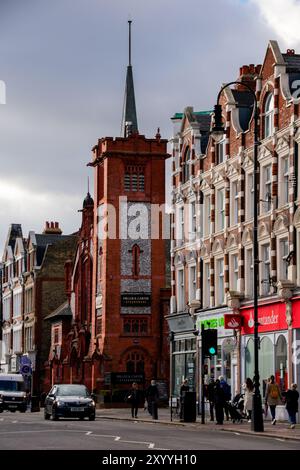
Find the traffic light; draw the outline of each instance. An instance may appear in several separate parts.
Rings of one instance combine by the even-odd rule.
[[[210,357],[216,355],[217,355],[217,329],[205,329],[202,333],[202,345],[203,353],[204,357]]]

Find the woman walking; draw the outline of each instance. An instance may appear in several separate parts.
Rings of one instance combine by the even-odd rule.
[[[282,399],[280,389],[278,385],[275,381],[275,377],[272,375],[270,378],[266,388],[265,403],[269,406],[272,418],[272,425],[276,425],[276,406],[280,404]]]
[[[248,422],[251,422],[252,411],[253,401],[254,385],[251,379],[247,378],[245,383],[244,383],[242,387],[244,392],[244,411],[247,416]]]

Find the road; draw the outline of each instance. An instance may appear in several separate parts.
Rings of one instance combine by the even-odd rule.
[[[146,423],[137,421],[119,421],[97,418],[94,422],[74,420],[44,421],[42,412],[25,414],[4,412],[0,416],[0,450],[7,450],[107,450],[201,450],[299,450],[299,442],[255,436],[243,435],[216,430],[207,430],[154,423]]]

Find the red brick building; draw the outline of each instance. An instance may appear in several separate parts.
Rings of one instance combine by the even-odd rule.
[[[92,160],[88,165],[94,167],[94,201],[88,196],[83,207],[83,216],[75,258],[72,262],[66,264],[66,288],[69,299],[47,318],[52,324],[52,343],[49,358],[48,381],[45,388],[56,382],[85,383],[90,389],[102,396],[108,395],[114,401],[122,400],[122,389],[126,389],[133,380],[139,381],[143,387],[153,378],[162,380],[166,394],[169,375],[169,344],[166,317],[169,312],[170,291],[168,287],[169,255],[169,235],[162,230],[165,223],[165,161],[169,156],[167,152],[167,140],[162,140],[159,132],[150,140],[139,134],[136,113],[132,69],[130,63],[127,72],[122,132],[123,136],[117,138],[107,137],[100,139],[93,149]]]

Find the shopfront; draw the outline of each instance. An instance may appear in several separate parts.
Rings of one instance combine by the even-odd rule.
[[[288,373],[288,353],[289,343],[288,328],[286,318],[286,303],[283,302],[266,305],[258,306],[259,336],[259,369],[260,379],[262,386],[262,392],[264,393],[267,379],[274,374],[277,383],[279,384],[282,390],[287,388],[289,382]],[[241,308],[242,324],[241,335],[242,333],[241,350],[241,373],[243,382],[249,376],[253,380],[254,372],[254,337],[253,339],[254,327],[253,308]]]
[[[292,300],[292,329],[293,327],[292,334],[292,364],[293,376],[292,381],[298,383],[298,390],[300,387],[300,297]]]
[[[196,327],[199,333],[198,338],[198,357],[199,371],[198,376],[200,381],[201,373],[200,369],[201,339],[201,327],[203,323],[205,328],[218,329],[218,348],[217,355],[212,357],[211,359],[206,358],[205,361],[206,365],[205,370],[205,382],[208,383],[210,378],[216,380],[219,376],[223,376],[224,378],[231,387],[233,394],[235,390],[238,378],[238,365],[237,342],[237,337],[233,329],[225,329],[224,315],[233,312],[227,309],[217,313],[215,311],[208,313],[199,313],[196,322]],[[200,382],[199,384],[199,391],[200,389]]]
[[[172,396],[180,396],[180,388],[184,379],[188,379],[190,390],[195,390],[196,351],[196,345],[195,326],[192,317],[187,313],[182,313],[180,314],[174,314],[167,317],[168,322],[171,333],[170,349],[171,351],[171,375],[170,379],[171,387],[170,391]]]

